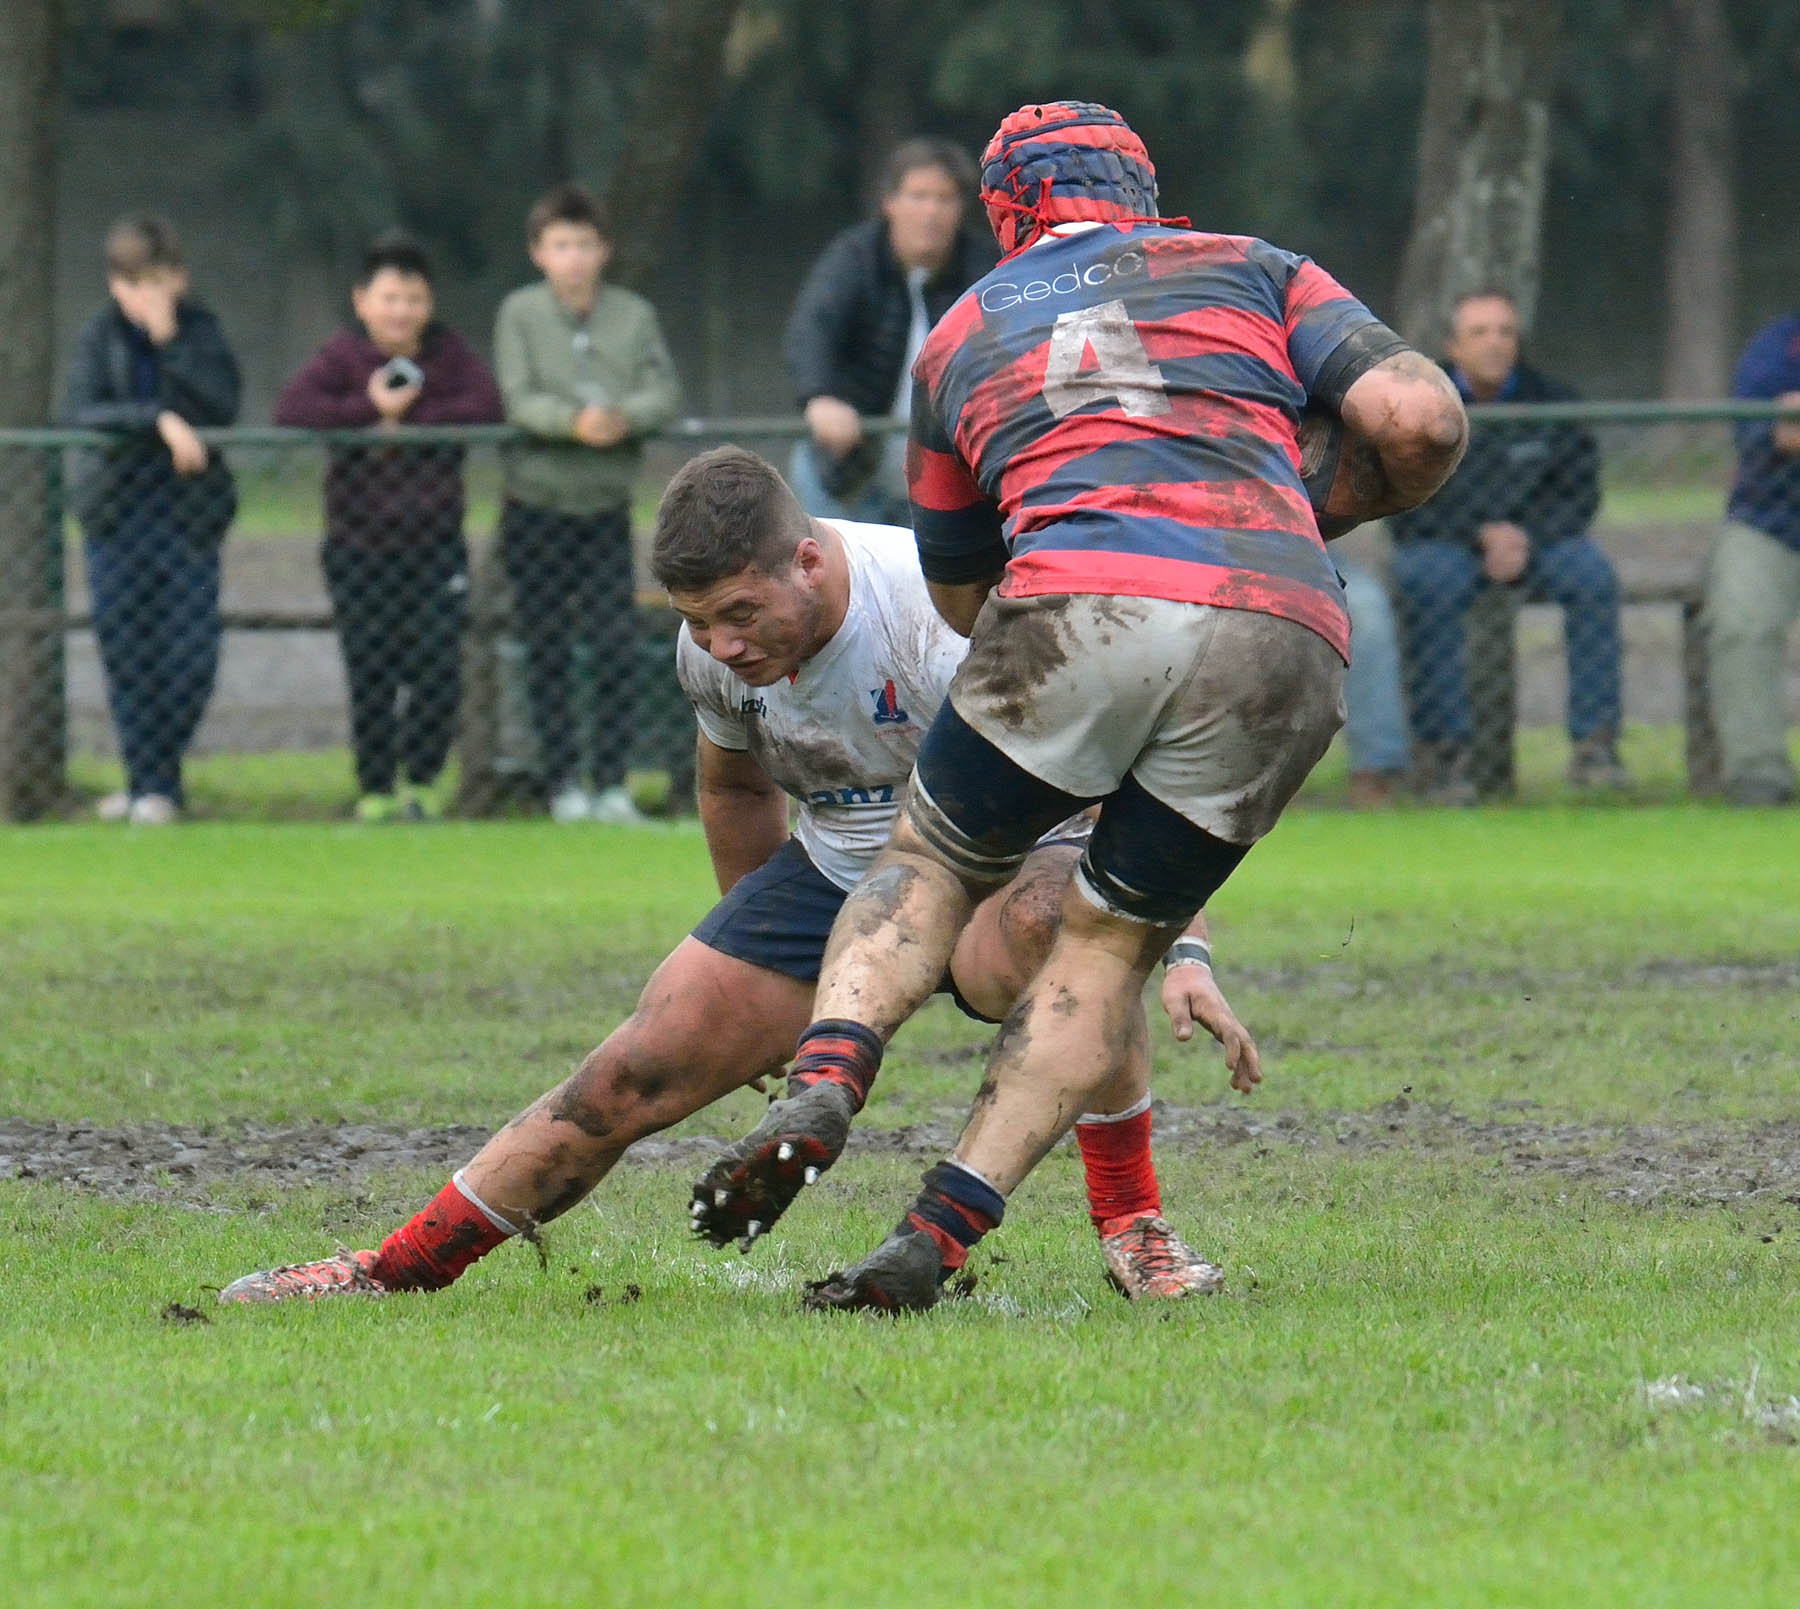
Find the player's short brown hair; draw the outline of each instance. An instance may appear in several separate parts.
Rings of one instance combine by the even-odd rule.
[[[165,219],[149,214],[131,214],[116,220],[107,231],[104,244],[104,260],[108,277],[133,282],[151,271],[184,271],[185,261],[176,231]]]
[[[726,444],[690,459],[669,482],[660,504],[651,547],[650,567],[659,584],[671,592],[698,592],[749,569],[773,575],[792,562],[797,547],[810,528],[807,517],[781,475],[761,457],[741,447]]]
[[[921,136],[906,140],[895,147],[884,164],[882,178],[882,195],[890,196],[899,190],[909,174],[921,168],[937,167],[949,176],[966,203],[974,198],[977,180],[976,166],[969,153],[951,141],[933,136]]]
[[[546,229],[556,223],[590,226],[603,240],[611,240],[611,222],[605,203],[587,187],[574,183],[563,183],[555,186],[540,196],[528,212],[526,225],[529,244],[535,246]]]

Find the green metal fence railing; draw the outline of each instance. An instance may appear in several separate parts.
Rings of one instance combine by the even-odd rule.
[[[406,429],[323,433],[253,427],[200,433],[230,465],[236,488],[221,560],[223,655],[215,685],[146,643],[182,608],[180,591],[141,594],[84,555],[83,530],[115,543],[154,542],[170,516],[167,473],[119,471],[116,435],[60,429],[0,430],[0,817],[21,821],[68,810],[70,756],[117,753],[126,737],[154,748],[160,721],[216,753],[327,746],[364,743],[348,712],[373,707],[336,635],[382,644],[416,656],[422,616],[372,568],[374,596],[327,583],[318,555],[322,532],[364,493],[390,527],[403,524],[409,474],[460,480],[467,499],[468,593],[437,623],[453,633],[457,668],[405,672],[421,685],[397,696],[400,730],[369,741],[406,744],[406,723],[451,721],[460,760],[460,809],[482,815],[509,795],[547,787],[533,703],[544,691],[532,678],[517,609],[495,541],[504,451],[522,438],[508,428]],[[1708,711],[1702,577],[1735,464],[1732,426],[1776,414],[1772,404],[1620,402],[1488,407],[1474,412],[1475,442],[1513,442],[1499,457],[1516,495],[1534,473],[1532,453],[1555,431],[1577,431],[1592,441],[1593,461],[1539,476],[1515,509],[1524,519],[1580,520],[1613,563],[1624,617],[1624,716],[1685,726],[1690,789],[1716,789],[1719,771]],[[687,418],[649,444],[627,630],[577,630],[568,678],[587,708],[576,720],[586,762],[611,740],[595,700],[629,708],[630,763],[670,771],[678,797],[691,768],[691,717],[672,677],[672,617],[640,563],[657,483],[700,444],[734,439],[783,463],[805,427],[795,418]],[[1516,588],[1484,587],[1470,612],[1461,666],[1469,707],[1471,776],[1484,795],[1508,791],[1515,726],[1555,726],[1586,689],[1568,685],[1556,613],[1524,602]],[[1414,705],[1435,697],[1432,667],[1418,665],[1420,646],[1436,639],[1390,532],[1357,532],[1334,549],[1376,578],[1397,610]],[[327,509],[326,468],[333,455],[355,467]],[[1421,708],[1401,712],[1427,725],[1442,712]],[[1581,476],[1597,475],[1591,511]],[[204,719],[189,705],[200,680]]]

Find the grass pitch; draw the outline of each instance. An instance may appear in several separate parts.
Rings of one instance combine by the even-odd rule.
[[[864,1122],[877,1143],[846,1159],[749,1260],[699,1251],[682,1232],[684,1194],[706,1135],[739,1132],[756,1110],[748,1093],[699,1118],[549,1231],[545,1256],[509,1245],[442,1297],[259,1312],[216,1310],[206,1289],[252,1267],[376,1238],[440,1184],[449,1164],[395,1168],[407,1127],[493,1126],[563,1073],[626,1010],[645,971],[705,906],[711,889],[697,832],[561,831],[533,823],[423,830],[201,826],[159,835],[73,826],[0,834],[0,1174],[0,1549],[6,1601],[22,1605],[727,1603],[1789,1604],[1800,1587],[1790,1520],[1800,1469],[1800,873],[1792,817],[1685,808],[1292,816],[1234,880],[1215,910],[1222,983],[1263,1044],[1268,1082],[1251,1103],[1226,1096],[1215,1054],[1159,1044],[1160,1160],[1170,1215],[1231,1273],[1227,1297],[1174,1309],[1128,1308],[1104,1288],[1071,1154],[1047,1161],[978,1256],[975,1296],[900,1323],[801,1315],[793,1291],[883,1233],[972,1092],[984,1032],[935,1007],[899,1041]],[[274,1125],[310,1160],[298,1188],[260,1161]],[[357,1123],[361,1162],[330,1140]]]

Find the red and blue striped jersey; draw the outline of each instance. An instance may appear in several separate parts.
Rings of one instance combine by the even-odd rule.
[[[1158,597],[1269,613],[1307,625],[1348,659],[1349,632],[1341,588],[1301,480],[1296,429],[1309,398],[1335,407],[1356,377],[1400,345],[1365,306],[1314,263],[1259,240],[1156,226],[1107,224],[1049,238],[1002,263],[965,293],[932,331],[917,360],[908,473],[921,565],[928,580],[951,583],[989,579],[1004,567],[1003,594],[1091,593]]]

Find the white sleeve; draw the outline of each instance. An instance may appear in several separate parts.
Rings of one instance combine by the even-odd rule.
[[[676,654],[677,679],[695,711],[700,730],[708,740],[721,749],[742,752],[749,748],[748,732],[728,688],[728,672],[694,645],[684,623],[678,634]]]

